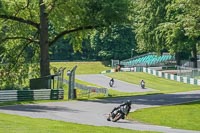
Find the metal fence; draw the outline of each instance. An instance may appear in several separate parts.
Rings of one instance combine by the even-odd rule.
[[[58,89],[63,89],[63,84],[64,70],[67,68],[61,68],[63,67],[59,68],[57,72],[53,75],[50,75],[38,78],[30,79],[30,89],[55,89],[55,88]]]
[[[88,86],[76,83],[76,85],[75,83],[76,88],[81,90],[80,96],[87,95],[85,96],[91,97],[89,96],[93,93],[94,94],[103,94],[104,96],[108,96],[108,89],[106,88],[100,88],[93,86]]]
[[[77,90],[81,90],[80,91],[79,95],[76,96],[81,96],[86,95],[84,96],[90,97],[91,93],[100,94],[102,94],[106,96],[108,95],[108,89],[106,88],[100,88],[92,86],[87,86],[82,84],[76,83],[74,83],[74,85],[76,89],[76,93],[78,93]],[[62,81],[66,84],[69,84],[69,81],[64,79],[64,81]]]
[[[37,90],[1,90],[0,93],[0,102],[17,101],[24,101],[41,100],[54,100],[63,99],[64,97],[64,90],[62,89],[53,90],[51,89],[41,89]]]
[[[180,76],[188,77],[193,78],[200,79],[200,68],[193,68],[189,67],[177,66],[177,75]]]

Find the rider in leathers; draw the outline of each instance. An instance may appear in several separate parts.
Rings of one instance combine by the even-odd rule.
[[[110,119],[111,117],[114,118],[116,114],[113,113],[113,112],[123,106],[127,105],[128,109],[127,113],[125,115],[127,116],[129,113],[131,109],[131,102],[132,101],[128,100],[126,102],[121,104],[117,107],[114,108],[109,115],[110,116],[106,119],[109,121],[112,119]],[[124,119],[123,117],[122,119]]]

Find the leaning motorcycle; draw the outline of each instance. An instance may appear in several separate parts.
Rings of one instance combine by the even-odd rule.
[[[108,121],[112,120],[112,122],[116,122],[121,119],[124,119],[126,117],[124,116],[128,114],[128,106],[126,105],[122,106],[121,106],[113,112],[109,114],[108,118],[107,119]]]

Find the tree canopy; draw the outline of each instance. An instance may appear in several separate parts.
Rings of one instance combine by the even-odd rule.
[[[161,1],[153,0],[140,0],[142,1],[137,1],[137,5],[135,9],[136,17],[137,19],[135,24],[136,28],[136,37],[139,48],[139,50],[148,51],[155,51],[155,50],[159,53],[164,50],[166,50],[173,54],[180,55],[177,53],[188,51],[192,51],[195,64],[194,66],[197,67],[197,47],[199,43],[200,39],[200,20],[199,16],[200,10],[200,5],[199,1],[193,0],[187,1],[189,0],[159,0]]]
[[[64,56],[70,57],[74,55],[73,50],[79,51],[83,57],[88,57],[108,60],[109,58],[118,59],[123,59],[129,56],[133,49],[138,52],[156,52],[161,54],[164,50],[176,55],[178,64],[180,64],[180,56],[182,52],[185,55],[192,53],[190,58],[194,63],[194,67],[197,67],[197,56],[200,40],[200,1],[194,0],[119,0],[40,0],[36,1],[30,0],[0,0],[0,61],[7,64],[0,66],[0,71],[1,75],[5,75],[5,80],[11,79],[20,83],[31,74],[33,78],[37,74],[39,69],[40,76],[50,75],[49,54],[57,53],[62,49],[68,48],[68,52],[72,53]],[[29,74],[32,70],[36,73]],[[72,44],[70,47],[68,44]],[[63,45],[65,43],[68,45]]]
[[[134,35],[133,29],[129,26],[123,26],[117,25],[119,26],[112,26],[111,29],[103,32],[96,31],[95,34],[92,35],[90,40],[92,48],[94,51],[94,53],[97,53],[99,58],[100,58],[103,60],[108,60],[112,59],[121,60],[126,59],[131,57],[131,50],[135,48],[136,48],[135,33]]]
[[[49,57],[49,47],[55,44],[59,39],[64,37],[66,38],[70,37],[72,43],[75,49],[80,49],[81,42],[92,30],[97,29],[108,28],[112,25],[122,24],[126,24],[130,22],[131,8],[131,0],[86,0],[41,0],[37,1],[27,0],[16,0],[12,1],[6,0],[1,0],[0,3],[0,41],[1,51],[2,51],[0,56],[2,60],[10,65],[9,70],[14,70],[15,66],[19,67],[19,66],[25,62],[25,56],[31,57],[35,61],[40,61],[40,75],[45,76],[50,74]],[[30,53],[28,52],[33,51]]]

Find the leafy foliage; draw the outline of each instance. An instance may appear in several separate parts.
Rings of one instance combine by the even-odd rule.
[[[200,40],[199,35],[200,37],[199,28],[200,30],[199,12],[200,6],[199,1],[191,0],[192,1],[184,0],[161,0],[163,1],[150,0],[146,1],[142,0],[143,1],[137,1],[136,16],[137,20],[135,24],[136,28],[135,33],[136,31],[136,36],[137,42],[139,46],[139,51],[155,51],[155,50],[159,53],[165,50],[169,51],[170,53],[175,54],[187,51],[189,52],[192,51],[194,59],[197,60],[197,45]]]
[[[115,26],[117,25],[113,26],[109,29],[102,31],[104,32],[98,31],[96,31],[91,37],[91,43],[92,47],[94,50],[102,60],[118,59],[120,60],[128,58],[132,57],[131,56],[131,50],[135,48],[136,46],[135,35],[132,28],[129,26]]]
[[[138,6],[135,8],[136,12],[136,18],[137,20],[135,25],[136,27],[136,31],[135,29],[137,42],[139,46],[138,52],[139,51],[145,52],[148,51],[155,51],[155,50],[159,52],[165,47],[165,42],[162,38],[162,35],[156,35],[156,29],[160,23],[166,22],[165,21],[165,17],[166,11],[165,7],[169,2],[168,0],[158,1],[154,0],[150,0],[146,1],[142,0],[143,1],[138,1]]]
[[[24,63],[40,63],[40,76],[45,76],[50,74],[49,55],[49,46],[53,46],[56,42],[64,37],[65,39],[69,39],[70,43],[73,44],[73,49],[76,50],[81,51],[81,45],[83,40],[95,29],[101,29],[107,28],[112,25],[125,24],[129,22],[131,13],[130,10],[131,4],[131,0],[120,0],[122,1],[114,0],[76,0],[72,1],[60,0],[38,0],[40,1],[22,0],[12,1],[2,0],[0,3],[0,45],[1,49],[0,58],[2,63],[7,63],[8,69],[6,71],[4,67],[0,68],[7,72],[18,74],[17,76],[20,76],[28,78],[27,73],[23,75],[19,71],[28,72],[30,67],[31,66],[24,67]],[[9,76],[6,74],[3,76],[9,80]]]

